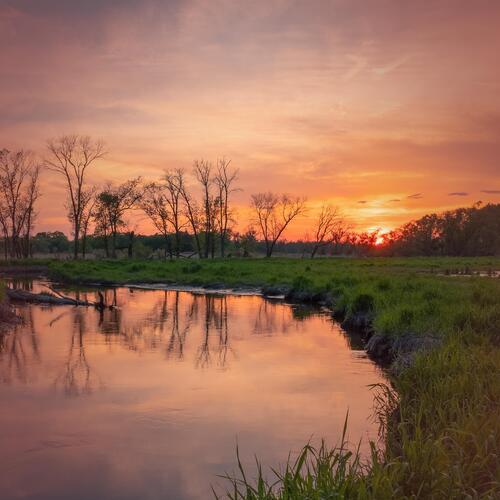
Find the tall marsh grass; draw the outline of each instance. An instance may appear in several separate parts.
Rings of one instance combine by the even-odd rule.
[[[486,338],[480,338],[473,334],[464,342],[465,331],[449,339],[445,345],[431,352],[418,355],[414,363],[394,380],[394,390],[387,388],[376,395],[379,415],[385,436],[385,451],[378,450],[375,442],[370,443],[371,456],[363,461],[358,449],[349,451],[345,438],[346,426],[339,445],[330,449],[323,443],[317,449],[308,444],[303,449],[296,460],[287,462],[282,471],[273,469],[269,472],[258,462],[257,477],[249,477],[243,468],[238,456],[239,476],[226,476],[229,485],[224,497],[232,500],[367,499],[411,499],[500,498],[500,387],[499,380],[500,354]]]

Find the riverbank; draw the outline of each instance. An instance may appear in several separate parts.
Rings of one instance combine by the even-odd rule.
[[[159,283],[219,287],[257,287],[266,295],[286,295],[289,300],[317,302],[329,305],[346,327],[362,329],[370,339],[368,346],[373,355],[393,359],[393,392],[379,411],[385,426],[386,444],[384,452],[374,450],[371,467],[340,467],[346,450],[325,450],[317,455],[306,449],[305,461],[299,464],[300,473],[282,477],[275,487],[275,496],[266,496],[245,481],[236,484],[235,498],[322,498],[336,491],[349,498],[436,498],[493,497],[500,493],[500,423],[497,416],[500,409],[499,369],[500,365],[500,278],[474,275],[479,271],[500,270],[500,258],[420,258],[415,259],[320,259],[316,260],[278,259],[157,262],[153,261],[96,261],[74,262],[49,261],[42,263],[51,277],[65,282],[116,284]],[[308,475],[304,467],[309,459],[316,468]],[[294,494],[286,496],[285,487]]]

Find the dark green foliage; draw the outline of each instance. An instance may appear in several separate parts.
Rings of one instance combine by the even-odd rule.
[[[418,220],[412,221],[393,231],[387,237],[387,242],[381,250],[384,254],[395,255],[418,255],[431,256],[435,255],[462,256],[498,255],[500,251],[500,204],[488,204],[484,206],[477,204],[469,208],[461,208],[439,214],[433,214],[427,215]]]
[[[296,291],[301,291],[312,290],[314,284],[312,280],[312,279],[309,278],[302,275],[299,275],[293,280],[292,285],[292,289]]]
[[[351,306],[351,313],[369,313],[374,311],[375,307],[375,301],[374,297],[370,294],[366,293],[361,293],[355,296]]]
[[[202,268],[202,266],[198,263],[194,262],[196,263],[191,263],[182,267],[182,272],[185,274],[191,274],[199,272]]]

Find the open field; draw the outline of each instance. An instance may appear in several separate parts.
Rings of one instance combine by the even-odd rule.
[[[305,447],[302,459],[288,468],[271,491],[263,479],[259,482],[249,478],[236,481],[230,491],[233,498],[336,498],[335,493],[351,498],[492,498],[500,494],[500,306],[500,278],[448,275],[464,272],[500,270],[500,258],[441,258],[387,259],[252,260],[179,261],[173,262],[145,261],[91,261],[77,262],[45,261],[49,274],[64,281],[85,282],[165,282],[202,285],[223,284],[282,288],[298,299],[327,301],[345,323],[365,327],[373,337],[388,339],[389,352],[394,359],[393,392],[381,395],[379,410],[386,436],[386,450],[374,452],[371,466],[360,464],[342,448],[334,450],[312,450]]]

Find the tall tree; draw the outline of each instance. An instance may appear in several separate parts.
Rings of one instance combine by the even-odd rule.
[[[266,247],[266,257],[271,257],[276,244],[286,229],[294,219],[305,212],[307,208],[305,198],[299,197],[293,197],[286,194],[279,195],[271,192],[252,194],[251,201],[251,205],[254,211],[256,222],[259,228]]]
[[[153,183],[146,184],[141,198],[140,205],[142,209],[152,222],[155,227],[162,235],[165,241],[164,252],[164,257],[166,260],[169,253],[172,259],[172,250],[171,243],[169,239],[170,227],[171,220],[173,219],[167,199],[168,195],[164,184],[151,182]]]
[[[213,180],[212,175],[212,164],[208,161],[201,159],[194,162],[194,174],[202,189],[203,222],[204,242],[203,257],[207,259],[211,251],[213,254],[214,248],[213,233],[215,222],[214,218],[215,212],[215,199],[212,193]]]
[[[319,250],[333,242],[336,228],[343,223],[343,221],[337,208],[330,205],[323,205],[321,208],[315,223],[314,230],[314,237],[310,257],[313,259]]]
[[[180,170],[179,175],[177,179],[181,197],[182,197],[184,207],[184,214],[191,228],[195,242],[196,248],[199,258],[203,258],[203,256],[200,238],[200,232],[203,226],[203,220],[202,211],[196,201],[191,194],[185,180],[184,172]]]
[[[95,213],[95,208],[97,203],[96,192],[97,191],[95,187],[91,187],[93,188],[86,189],[82,197],[83,203],[82,217],[81,230],[81,239],[82,243],[81,248],[83,260],[86,256],[87,246],[87,238],[89,231],[91,221],[94,217]]]
[[[49,156],[45,161],[47,168],[61,175],[65,179],[69,202],[69,219],[72,225],[72,231],[74,238],[74,258],[77,259],[79,255],[79,246],[84,212],[87,175],[89,167],[98,160],[105,156],[105,152],[103,142],[99,140],[95,141],[88,136],[69,135],[49,140],[47,144]]]
[[[230,195],[237,190],[233,186],[238,177],[238,170],[231,171],[229,167],[231,161],[224,158],[217,161],[217,171],[214,177],[214,182],[217,189],[217,201],[216,206],[217,210],[216,219],[219,234],[220,246],[220,256],[225,257],[225,246],[232,214],[230,206]]]
[[[166,200],[169,210],[166,212],[170,214],[170,220],[175,236],[175,253],[178,258],[180,254],[180,234],[182,229],[186,224],[182,216],[182,187],[184,174],[182,169],[176,169],[174,170],[166,170],[164,177],[165,185],[167,192]]]
[[[28,257],[30,253],[30,237],[35,217],[35,204],[39,196],[39,181],[40,165],[36,162],[32,153],[25,151],[11,152],[5,149],[0,151],[0,225],[4,233],[5,253],[13,257]]]

